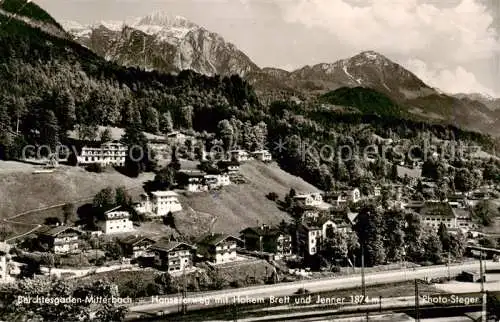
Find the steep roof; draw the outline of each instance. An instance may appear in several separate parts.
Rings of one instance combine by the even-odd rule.
[[[61,225],[62,226],[50,227],[44,227],[42,228],[37,232],[41,235],[55,237],[61,233],[67,231],[67,230],[71,230],[80,234],[83,233],[74,227]]]
[[[304,227],[308,229],[313,230],[321,229],[324,224],[330,221],[336,225],[337,225],[334,220],[333,220],[328,216],[321,216],[317,219],[313,218],[309,219],[305,219],[302,223]]]
[[[153,245],[155,242],[155,241],[147,237],[143,236],[138,236],[130,235],[120,240],[121,243],[124,244],[130,245],[134,245],[142,241],[150,241]]]
[[[242,241],[238,238],[228,234],[222,233],[210,233],[202,237],[198,242],[199,244],[216,246],[217,245],[223,241],[230,238],[234,239],[241,242]]]
[[[358,213],[350,212],[348,212],[347,216],[349,221],[352,223],[355,223],[356,219],[357,219]]]
[[[174,191],[152,191],[151,194],[158,197],[169,197],[178,196],[178,194]]]
[[[259,236],[277,236],[280,234],[289,234],[286,232],[281,230],[277,227],[265,227],[259,226],[257,227],[249,227],[241,231],[240,233],[243,234],[247,232],[251,232]]]
[[[116,206],[104,212],[104,218],[105,220],[112,219],[120,219],[129,218],[130,216],[130,214],[129,210],[122,206]],[[112,216],[112,217],[109,215],[114,213],[117,212],[121,214],[118,216]]]
[[[194,249],[195,249],[195,246],[183,242],[171,241],[169,242],[160,242],[152,246],[151,245],[151,249],[156,250],[167,252],[171,251],[179,247],[183,246],[187,248]]]

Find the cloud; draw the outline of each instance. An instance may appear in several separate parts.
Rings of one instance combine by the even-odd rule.
[[[460,65],[453,69],[448,69],[440,68],[436,66],[432,68],[427,64],[421,60],[415,59],[411,59],[402,64],[404,67],[410,70],[421,78],[424,82],[445,92],[452,93],[478,93],[487,94],[491,96],[497,96],[493,90],[482,85],[473,73],[468,71]]]
[[[376,50],[397,61],[404,61],[411,59],[427,63],[425,68],[417,64],[410,69],[418,76],[428,80],[432,84],[444,90],[456,88],[464,91],[468,85],[476,89],[488,90],[481,85],[474,75],[463,68],[470,68],[474,62],[490,59],[500,52],[500,47],[497,38],[497,33],[492,26],[493,18],[490,11],[478,0],[458,0],[455,6],[440,7],[436,1],[402,0],[297,0],[295,1],[279,1],[285,22],[299,24],[315,30],[326,30],[332,37],[332,41],[343,49],[348,48],[352,54],[365,50]],[[437,66],[441,68],[432,70]]]
[[[487,8],[477,0],[462,0],[457,6],[449,8],[439,8],[432,4],[428,4],[415,0],[367,0],[365,6],[354,5],[344,0],[299,0],[280,2],[286,21],[324,29],[330,32],[342,43],[356,50],[372,49],[388,54],[413,55],[422,59],[428,58],[460,63],[476,59],[488,58],[497,53],[499,48],[496,38],[496,32],[491,26],[493,19]]]

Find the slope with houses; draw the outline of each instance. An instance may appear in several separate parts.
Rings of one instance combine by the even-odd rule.
[[[304,191],[296,193],[291,198],[295,228],[285,224],[275,225],[261,224],[244,228],[237,234],[211,231],[190,241],[171,239],[167,240],[142,234],[133,221],[133,212],[144,216],[151,220],[162,220],[174,213],[182,212],[185,206],[179,197],[180,192],[197,194],[235,184],[240,178],[240,165],[255,158],[267,165],[270,160],[268,151],[256,151],[252,153],[242,150],[233,150],[228,153],[226,160],[221,160],[209,171],[181,169],[177,173],[177,186],[175,190],[156,190],[143,194],[140,200],[134,204],[132,211],[121,206],[105,209],[96,224],[98,230],[87,231],[84,227],[67,225],[45,226],[35,232],[36,238],[49,252],[64,256],[84,252],[80,245],[82,241],[96,236],[115,237],[125,257],[132,261],[172,273],[196,271],[198,263],[218,265],[236,262],[244,262],[255,256],[275,260],[298,258],[306,263],[309,258],[319,253],[327,239],[335,232],[346,234],[355,234],[353,227],[356,223],[357,210],[366,200],[375,200],[380,208],[397,209],[418,214],[422,223],[432,229],[438,229],[441,224],[445,225],[450,233],[472,233],[478,226],[472,217],[472,209],[478,202],[491,198],[495,193],[495,187],[486,187],[465,193],[454,193],[440,199],[433,198],[415,199],[415,192],[420,189],[428,196],[436,196],[437,183],[422,177],[421,163],[401,164],[396,167],[398,178],[406,184],[388,183],[374,186],[370,194],[364,195],[358,187],[345,187],[334,192]],[[106,154],[94,160],[109,166]],[[120,144],[114,145],[104,144],[102,150],[115,146],[119,152]],[[11,260],[6,254],[2,259],[7,263]],[[16,242],[22,244],[22,239]]]

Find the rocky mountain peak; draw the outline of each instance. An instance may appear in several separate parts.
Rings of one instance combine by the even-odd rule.
[[[185,69],[190,69],[203,74],[210,75],[218,74],[223,75],[238,74],[242,76],[259,69],[246,55],[216,33],[207,30],[183,17],[170,15],[160,11],[144,17],[138,18],[131,22],[113,21],[102,22],[92,26],[79,26],[75,24],[65,24],[69,27],[68,31],[74,36],[77,41],[105,58],[127,66],[138,66],[148,69],[154,69],[166,72],[178,72]]]
[[[398,65],[383,55],[374,51],[364,51],[352,57],[343,60],[345,65],[358,66],[369,66],[381,68],[396,67],[400,65]]]
[[[184,17],[180,16],[173,16],[163,11],[159,11],[138,19],[134,26],[155,26],[167,28],[177,27],[188,28],[199,28],[199,26]]]

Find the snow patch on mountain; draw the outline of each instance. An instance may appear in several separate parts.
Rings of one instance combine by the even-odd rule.
[[[122,31],[122,30],[124,27],[125,26],[123,21],[102,21],[95,23],[93,26],[94,28],[99,26],[103,26],[108,29],[112,31]]]
[[[63,20],[59,21],[60,25],[67,31],[72,30],[76,30],[85,28],[85,26],[75,21],[67,20]]]
[[[356,79],[349,73],[347,69],[347,65],[344,63],[342,68],[345,74],[351,79],[359,84],[361,84],[361,81],[357,79]]]
[[[83,37],[89,37],[92,32],[92,28],[89,26],[85,26],[75,21],[63,20],[65,21],[60,21],[60,24],[63,28],[66,31],[78,38]]]
[[[138,26],[133,26],[133,28],[141,31],[149,35],[156,36],[159,41],[172,42],[176,43],[186,37],[189,32],[193,30],[193,28],[173,27],[169,27],[171,28],[155,25],[136,25]]]
[[[376,60],[378,59],[378,55],[372,52],[365,52],[363,53],[365,57],[371,60]]]

